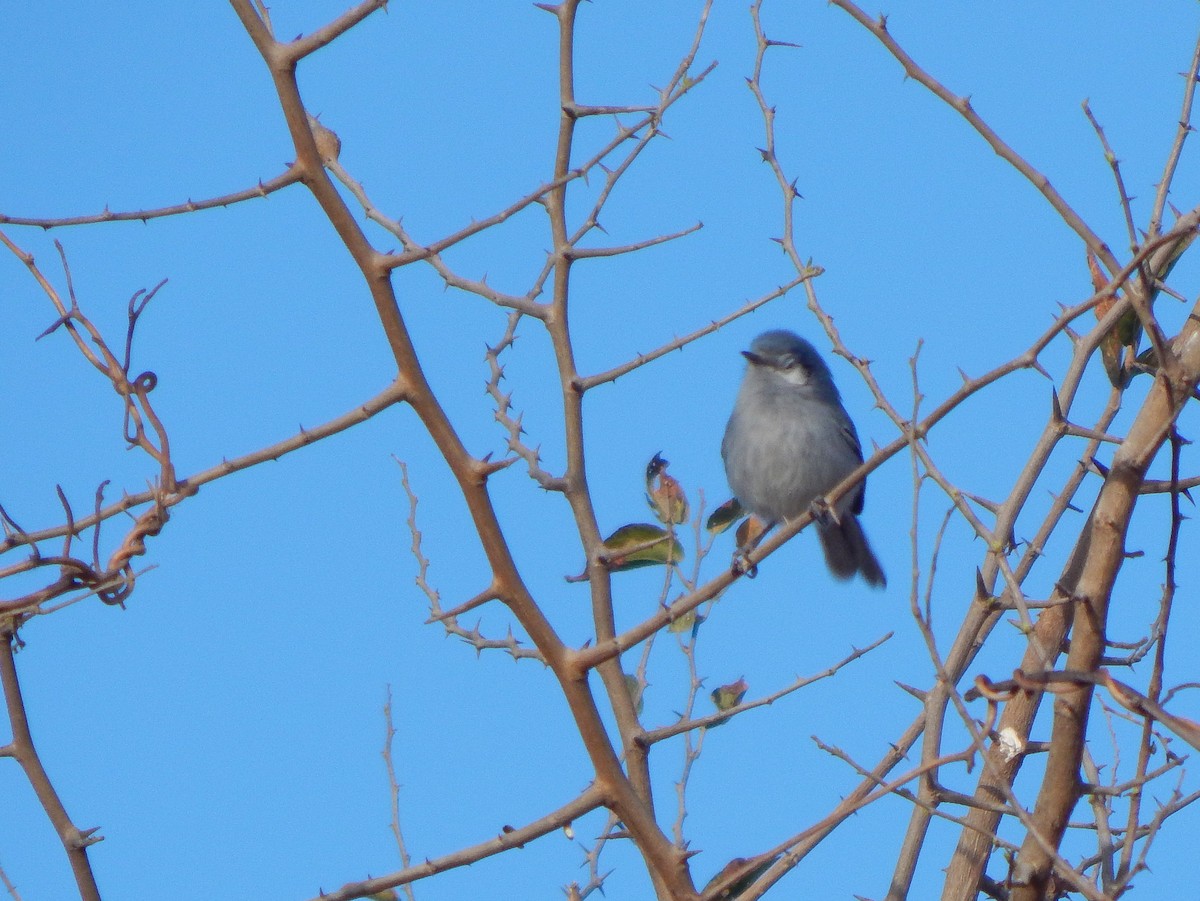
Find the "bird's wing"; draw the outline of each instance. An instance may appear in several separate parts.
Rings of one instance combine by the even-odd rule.
[[[860,441],[852,422],[847,416],[841,428],[840,433],[852,450],[858,462],[862,463],[864,458]],[[865,480],[859,483],[858,489],[852,505],[852,512],[857,516],[863,512],[865,499]]]
[[[843,438],[853,451],[859,463],[863,462],[864,458],[860,442],[853,424],[847,419],[842,426],[840,432]]]

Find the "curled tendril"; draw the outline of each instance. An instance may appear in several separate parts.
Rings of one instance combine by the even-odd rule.
[[[122,568],[120,583],[113,587],[99,589],[96,594],[103,603],[114,606],[123,606],[125,600],[130,597],[135,587],[136,575],[130,563],[126,562]]]
[[[145,371],[132,380],[131,384],[136,391],[140,394],[144,394],[154,390],[157,385],[157,375],[152,371]]]

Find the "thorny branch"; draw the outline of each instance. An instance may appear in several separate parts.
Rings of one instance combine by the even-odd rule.
[[[156,373],[130,374],[136,323],[163,283],[130,298],[124,346],[109,344],[79,305],[65,251],[59,246],[68,303],[27,254],[1,232],[0,241],[24,264],[58,313],[44,335],[63,330],[121,398],[125,440],[152,459],[158,474],[148,490],[105,505],[102,483],[89,514],[80,516],[58,487],[64,524],[28,532],[0,506],[0,554],[26,548],[28,557],[0,569],[0,578],[56,569],[57,577],[39,589],[0,603],[7,620],[0,666],[14,739],[0,753],[19,761],[63,842],[84,898],[98,897],[85,848],[97,838],[72,826],[33,748],[12,654],[17,626],[66,593],[97,593],[106,603],[122,603],[134,589],[133,562],[167,523],[171,509],[210,482],[338,433],[402,402],[412,407],[456,478],[489,563],[488,583],[475,595],[445,610],[429,576],[408,468],[400,462],[417,584],[429,603],[429,620],[476,648],[540,661],[554,673],[592,766],[590,787],[557,811],[468,848],[412,866],[400,829],[389,691],[385,748],[395,837],[403,869],[386,876],[351,882],[321,899],[339,901],[402,887],[411,899],[411,882],[518,847],[603,807],[608,821],[585,855],[589,880],[567,891],[580,899],[605,886],[600,854],[613,839],[633,839],[661,899],[729,898],[733,876],[696,893],[688,865],[685,793],[706,729],[831,675],[891,637],[891,633],[819,673],[709,716],[694,715],[702,681],[696,656],[698,625],[743,571],[727,570],[703,582],[700,513],[695,518],[695,568],[689,577],[668,564],[661,599],[642,621],[617,630],[611,569],[594,508],[584,441],[583,395],[702,337],[803,285],[808,306],[838,353],[856,368],[897,434],[828,495],[834,502],[895,454],[909,452],[913,477],[911,614],[930,658],[933,686],[910,690],[923,710],[873,767],[831,745],[817,745],[852,767],[860,783],[822,818],[727,871],[749,880],[736,897],[759,898],[852,814],[890,794],[913,806],[887,898],[907,897],[934,819],[960,827],[960,843],[949,864],[944,898],[973,899],[979,891],[1038,901],[1069,889],[1091,899],[1116,898],[1131,887],[1164,820],[1200,797],[1179,788],[1147,818],[1143,809],[1144,789],[1183,764],[1171,750],[1157,767],[1150,759],[1168,732],[1200,749],[1200,727],[1168,710],[1163,681],[1181,527],[1180,498],[1200,477],[1181,475],[1177,419],[1200,379],[1200,305],[1179,337],[1166,338],[1152,303],[1200,224],[1198,207],[1163,231],[1162,216],[1187,136],[1200,58],[1199,40],[1188,72],[1181,115],[1146,229],[1140,233],[1118,159],[1089,105],[1083,106],[1112,171],[1130,245],[1129,260],[1122,262],[1037,169],[1000,137],[965,98],[949,90],[899,45],[884,18],[872,19],[850,0],[832,0],[880,42],[911,78],[957,112],[999,156],[1028,180],[1109,271],[1108,283],[1061,312],[1024,350],[925,409],[914,355],[912,410],[905,416],[876,380],[869,363],[846,347],[813,282],[823,270],[801,256],[794,239],[797,187],[779,160],[773,108],[761,87],[768,51],[796,45],[767,38],[758,0],[750,8],[758,52],[748,84],[766,128],[762,157],[782,193],[780,243],[795,276],[701,328],[591,376],[578,373],[569,315],[573,265],[658,247],[696,232],[700,223],[614,245],[588,245],[618,182],[662,133],[663,117],[715,70],[694,67],[712,3],[704,2],[692,43],[652,104],[581,103],[575,92],[576,0],[539,5],[558,22],[559,119],[552,173],[506,207],[433,241],[418,240],[397,218],[381,211],[339,159],[340,139],[305,109],[296,74],[302,61],[387,5],[385,0],[365,0],[307,35],[279,42],[264,3],[230,0],[274,84],[297,157],[285,172],[253,189],[163,208],[53,219],[0,216],[0,223],[53,227],[157,218],[237,203],[302,183],[330,222],[362,276],[395,359],[395,380],[384,392],[324,425],[182,479],[176,475],[167,429],[152,403]],[[511,457],[472,456],[425,378],[391,282],[396,269],[424,262],[445,282],[507,311],[504,334],[485,350],[489,393]],[[594,640],[580,651],[567,647],[516,566],[489,492],[488,480],[519,458],[538,487],[555,492],[570,506],[586,556]],[[925,441],[949,414],[1009,376],[1028,368],[1050,379],[1046,424],[1005,498],[991,501],[956,485]],[[1126,552],[1123,533],[1139,496],[1168,494],[1171,509],[1162,597],[1149,635],[1127,658],[1131,666],[1154,652],[1144,691],[1108,672],[1107,608]],[[502,382],[520,325],[548,330],[560,383],[566,461],[561,473],[545,469]],[[1085,419],[1073,409],[1095,349],[1131,310],[1154,348],[1153,387],[1126,435],[1111,433],[1125,386],[1114,389],[1104,410]],[[532,282],[515,294],[463,275],[447,262],[444,252],[537,206],[545,211],[552,245]],[[950,646],[942,649],[933,623],[942,599],[933,582],[944,539],[958,527],[983,540],[982,562]],[[687,701],[676,722],[647,731],[640,717],[654,638],[664,629],[679,624],[688,673]],[[1099,685],[1139,726],[1135,774],[1121,781],[1084,751],[1093,689]],[[1020,667],[1008,682],[978,681],[974,694],[957,687],[1008,610],[1025,642]],[[1090,480],[1103,484],[1048,598],[1025,582]],[[655,813],[649,756],[654,745],[685,735],[676,818],[670,837]],[[929,556],[919,546],[918,509],[928,484],[950,499]],[[493,638],[459,618],[490,605],[508,610],[522,634]],[[617,133],[576,162],[577,123],[592,116],[613,116]],[[1036,806],[1019,797],[1012,784],[1018,768],[1035,753],[1046,762]],[[808,514],[778,531],[747,557],[748,569],[765,560],[812,521]],[[1070,863],[1060,846],[1067,828],[1095,832],[1098,852]],[[125,511],[137,511],[132,526],[103,563],[100,526]],[[1034,718],[1046,692],[1058,698],[1050,741],[1031,739]],[[567,199],[578,183],[604,173],[596,199],[574,218]],[[400,239],[400,252],[382,252],[369,243],[360,216]],[[1173,451],[1170,480],[1146,479],[1149,463],[1168,440]],[[1069,342],[1069,363],[1056,378],[1045,369],[1041,354]],[[950,706],[958,713],[965,750],[944,751]],[[1068,447],[1079,465],[1053,483],[1049,459]],[[984,872],[995,849],[1012,860],[1005,886]],[[952,763],[981,770],[973,793],[950,788],[959,771]],[[998,837],[1004,816],[1026,831],[1021,845]],[[633,677],[624,672],[621,654],[641,644],[641,660]],[[1083,795],[1091,801],[1092,822],[1071,822],[1070,815]],[[1044,512],[1028,504],[1036,486],[1053,494]],[[898,777],[890,775],[920,743],[920,758]],[[1110,467],[1095,459],[1104,444],[1118,445]],[[1099,321],[1082,335],[1073,330],[1090,311]],[[982,697],[988,706],[981,721],[966,706]],[[61,538],[61,551],[45,555],[39,544]],[[90,559],[75,546],[92,529]],[[347,190],[361,211],[352,210],[329,175]],[[587,681],[595,668],[603,696]],[[676,578],[684,592],[668,603]]]
[[[139,318],[165,281],[149,291],[137,291],[128,304],[128,323],[121,355],[117,355],[94,324],[80,309],[64,247],[56,241],[70,302],[68,306],[32,257],[1,232],[0,241],[24,264],[59,315],[39,338],[62,328],[69,334],[82,356],[108,380],[123,403],[123,437],[130,446],[139,448],[158,465],[158,476],[145,496],[151,507],[140,514],[106,563],[101,564],[99,549],[99,514],[78,522],[62,490],[57,489],[67,520],[64,528],[33,536],[18,527],[6,513],[5,539],[0,544],[0,554],[22,545],[30,547],[29,558],[0,572],[9,576],[47,566],[58,566],[60,576],[51,583],[15,599],[0,602],[0,610],[21,612],[25,617],[39,611],[42,604],[81,589],[98,595],[106,604],[121,605],[132,594],[136,577],[131,560],[146,553],[145,539],[158,535],[169,518],[169,508],[195,491],[177,482],[167,431],[153,406],[149,395],[158,382],[153,371],[130,377],[130,367],[135,330]],[[91,563],[70,556],[71,539],[89,526],[94,528]],[[64,554],[57,558],[44,558],[36,543],[46,537],[64,537]],[[96,491],[96,509],[101,508],[105,482]]]
[[[82,901],[100,901],[100,894],[87,852],[87,847],[101,840],[96,828],[81,830],[73,823],[53,786],[34,745],[13,653],[13,645],[17,641],[11,620],[0,629],[0,680],[3,684],[7,715],[12,731],[12,742],[0,748],[0,757],[10,757],[20,765],[61,841],[76,882]]]
[[[137,221],[146,222],[150,220],[228,206],[248,200],[267,197],[271,194],[300,182],[300,172],[290,166],[286,171],[266,181],[261,181],[255,186],[228,194],[196,201],[190,200],[170,206],[145,210],[113,212],[107,209],[98,214],[62,218],[22,217],[0,214],[0,224],[39,227],[45,229],[123,221]]]
[[[988,544],[988,559],[976,596],[977,603],[963,623],[953,647],[944,661],[935,656],[939,677],[935,690],[924,694],[925,712],[904,735],[902,748],[913,734],[929,729],[922,758],[937,756],[946,701],[953,701],[961,709],[962,701],[953,687],[999,618],[986,610],[991,593],[988,587],[997,570],[1004,574],[1007,589],[1000,599],[1005,608],[1017,603],[1039,665],[1049,666],[1063,638],[1053,636],[1057,629],[1040,630],[1044,623],[1061,622],[1063,630],[1071,625],[1063,616],[1071,596],[1052,597],[1038,625],[1029,620],[1020,586],[1085,475],[1097,441],[1106,439],[1106,430],[1118,408],[1117,397],[1094,429],[1082,429],[1067,423],[1057,400],[1047,430],[1006,503],[986,507],[996,518],[996,525],[988,529],[965,502],[965,494],[939,474],[933,458],[920,442],[936,420],[928,415],[919,429],[916,408],[910,421],[898,414],[871,375],[868,365],[844,347],[829,316],[821,309],[811,284],[806,285],[810,307],[825,327],[837,351],[859,369],[880,406],[904,432],[922,466],[923,478],[933,477]],[[1176,224],[1179,230],[1169,240],[1157,245],[1154,235],[1139,245],[1135,239],[1131,262],[1121,267],[1110,253],[1105,260],[1114,277],[1104,291],[1063,314],[1036,345],[1012,363],[1039,368],[1038,353],[1060,334],[1068,333],[1069,322],[1103,297],[1115,297],[1116,289],[1136,273],[1141,279],[1140,291],[1128,290],[1124,298],[1138,313],[1158,349],[1163,343],[1156,338],[1157,324],[1149,320],[1149,308],[1143,299],[1160,286],[1172,263],[1173,242],[1190,241],[1196,227],[1193,212]],[[914,62],[889,34],[885,20],[872,21],[850,2],[833,1],[870,30],[904,66],[907,73],[961,113],[1001,156],[1032,181],[1071,227],[1103,258],[1108,249],[1043,178],[994,133],[965,100],[950,93]],[[1042,475],[1051,450],[1067,435],[1092,436],[1092,445],[1070,482],[1055,494],[1056,503],[1018,567],[1010,567],[1002,554],[1017,513],[1023,509],[1031,488]],[[768,49],[781,43],[767,40],[760,23],[758,3],[751,7],[760,48],[749,87],[758,100],[768,136],[762,155],[772,169],[783,194],[784,233],[780,241],[799,272],[803,264],[793,245],[791,210],[797,195],[794,184],[787,179],[776,155],[774,136],[775,111],[766,101],[759,86],[762,63]],[[930,815],[938,812],[940,789],[918,804],[919,796],[912,796],[915,806],[910,831],[888,899],[905,897],[923,847]],[[1090,898],[1094,892],[1082,877],[1055,853],[1058,832],[1036,812],[1032,818],[1020,810],[1019,817],[1029,830],[1027,846],[1053,858],[1054,874]],[[1106,315],[1086,339],[1075,339],[1074,360],[1058,392],[1070,405],[1086,364],[1099,339],[1118,322],[1116,316]],[[986,862],[986,855],[970,849],[966,857],[957,856],[951,867],[947,890],[957,883],[963,886],[963,898],[973,897],[982,878],[981,868],[971,878],[954,873],[956,862],[967,859]],[[786,854],[744,897],[756,897],[797,858]],[[986,844],[994,843],[996,815],[990,813],[990,825],[968,822],[964,833],[983,838]],[[964,377],[965,385],[974,393],[990,384],[991,379],[973,380]],[[1124,207],[1128,210],[1127,196],[1115,165],[1115,157],[1105,141],[1105,152],[1113,160]],[[1189,77],[1184,111],[1189,109],[1196,75],[1195,64]],[[990,785],[995,790],[1007,791],[1012,771]],[[1018,747],[1028,732],[1029,717],[1024,727],[1013,732]],[[1068,590],[1080,576],[1069,573],[1059,581]],[[996,762],[988,762],[983,770],[989,780],[997,773]],[[1140,490],[1141,479],[1131,480],[1135,498]],[[928,619],[914,603],[918,623]],[[927,625],[923,626],[933,654],[935,649]],[[1173,169],[1169,166],[1163,181],[1169,182]],[[992,373],[997,379],[1005,374],[1001,367]],[[962,398],[953,398],[948,403],[954,408]],[[1074,557],[1077,566],[1085,566],[1080,557]],[[1182,381],[1188,386],[1191,377],[1184,375]],[[894,756],[879,765],[885,768]]]
[[[386,728],[384,745],[381,754],[384,760],[388,779],[391,804],[391,827],[403,869],[408,869],[411,863],[401,824],[399,805],[400,786],[396,778],[393,754],[393,743],[396,732],[393,724],[392,709],[392,692],[389,684],[384,709],[385,726]],[[411,884],[405,883],[402,887],[408,901],[415,901]]]

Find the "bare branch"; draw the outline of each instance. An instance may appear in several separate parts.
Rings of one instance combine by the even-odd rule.
[[[1120,162],[1111,148],[1101,125],[1092,112],[1089,102],[1085,100],[1082,105],[1085,115],[1095,131],[1104,151],[1105,159],[1112,171],[1115,179],[1119,202],[1124,215],[1131,252],[1137,253],[1139,243],[1136,228],[1134,224],[1130,198],[1124,184],[1120,169]]]
[[[772,705],[775,701],[816,682],[831,678],[844,667],[880,646],[894,636],[889,632],[862,648],[856,648],[848,655],[819,673],[808,676],[798,677],[794,682],[764,697],[742,703],[728,709],[697,718],[683,718],[675,723],[645,732],[642,739],[646,744],[653,744],[686,732],[709,727],[717,723],[721,723],[749,710]]]
[[[975,112],[968,97],[957,96],[919,66],[889,33],[885,18],[873,19],[850,0],[829,0],[832,4],[844,10],[879,40],[903,67],[908,76],[926,88],[963,117],[980,135],[998,155],[1024,176],[1048,201],[1066,223],[1103,262],[1110,271],[1115,273],[1121,268],[1108,247],[1086,224],[1043,175],[1014,150]]]
[[[60,218],[36,217],[22,217],[0,214],[0,223],[21,226],[35,226],[48,230],[53,228],[121,221],[145,221],[220,207],[225,207],[247,200],[266,197],[301,180],[300,171],[290,167],[284,172],[264,182],[260,181],[256,186],[216,197],[197,201],[188,200],[182,203],[166,207],[134,211],[112,212],[106,208],[102,213],[97,214]]]
[[[100,901],[101,896],[88,858],[87,847],[103,839],[95,835],[96,829],[81,830],[72,822],[55,789],[34,746],[13,654],[12,644],[16,639],[11,621],[0,630],[0,674],[12,736],[12,742],[0,749],[0,754],[15,759],[20,766],[59,837],[65,851],[79,890],[81,901]]]
[[[1200,36],[1199,34],[1188,71],[1184,74],[1185,86],[1177,130],[1157,188],[1154,205],[1150,218],[1148,237],[1155,237],[1161,232],[1162,217],[1186,139],[1193,129],[1191,122],[1192,108],[1197,82],[1200,77]]]
[[[183,494],[170,500],[175,504],[207,483],[267,461],[277,460],[284,455],[367,420],[404,399],[404,388],[398,383],[394,383],[381,393],[340,416],[312,429],[302,429],[292,437],[254,452],[218,464],[179,481],[178,488]],[[119,514],[155,500],[157,492],[151,490],[125,496],[119,501],[74,522],[73,528],[77,533],[96,526],[103,521]],[[45,540],[64,536],[68,531],[67,525],[38,531],[9,534],[0,542],[0,554],[18,546],[32,545]]]
[[[521,847],[536,839],[560,829],[603,804],[601,793],[593,785],[571,802],[527,825],[515,828],[509,827],[493,838],[388,875],[348,883],[335,891],[314,896],[310,901],[350,901],[400,886],[452,869],[469,865],[504,851]]]
[[[308,36],[298,38],[283,46],[284,50],[283,57],[287,62],[293,64],[331,42],[366,18],[375,11],[386,8],[388,0],[364,0],[326,25],[319,28]]]
[[[820,269],[814,268],[762,296],[745,304],[733,312],[705,326],[618,366],[598,374],[575,378],[574,387],[581,393],[599,385],[612,381],[675,350],[680,349],[697,340],[722,328],[731,322],[754,311],[768,303],[786,295],[790,290],[803,282],[820,274]]]
[[[631,253],[672,241],[697,232],[703,227],[703,223],[699,223],[682,230],[672,233],[658,236],[635,243],[617,246],[590,248],[573,247],[568,253],[573,260],[610,257]]]
[[[410,859],[400,823],[399,804],[399,784],[396,778],[392,750],[393,742],[396,732],[393,724],[392,711],[392,692],[389,684],[384,708],[385,728],[385,740],[381,755],[384,759],[389,785],[391,813],[391,827],[403,869],[407,870],[410,866]],[[402,887],[409,901],[415,901],[410,883],[404,883]]]

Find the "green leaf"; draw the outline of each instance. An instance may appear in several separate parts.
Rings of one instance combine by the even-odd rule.
[[[748,688],[748,684],[743,677],[736,682],[721,686],[711,692],[712,701],[719,711],[725,711],[733,708],[740,704]],[[729,720],[727,716],[712,723],[708,728],[714,728],[723,724]]]
[[[737,706],[741,701],[748,689],[748,684],[743,677],[735,682],[715,688],[711,694],[713,702],[719,711],[725,711]]]
[[[699,627],[704,621],[705,618],[694,609],[673,620],[668,625],[668,632],[677,633],[691,632],[693,638]]]
[[[611,571],[623,571],[647,566],[677,563],[685,557],[682,544],[665,530],[657,525],[644,523],[633,523],[621,527],[604,540],[606,564]]]
[[[746,514],[737,498],[732,498],[716,508],[706,521],[706,530],[715,535],[724,532]]]

